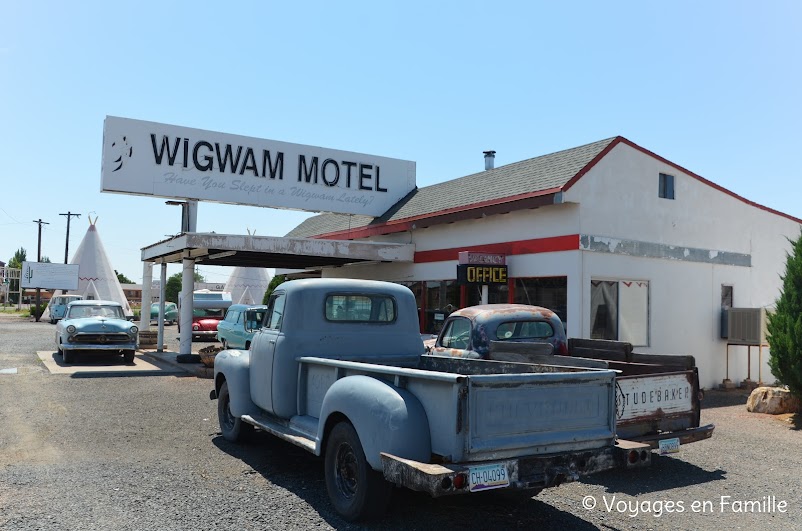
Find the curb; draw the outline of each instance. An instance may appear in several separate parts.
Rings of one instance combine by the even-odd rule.
[[[201,363],[180,363],[176,361],[177,352],[168,351],[158,352],[154,349],[140,349],[138,352],[157,361],[195,376],[199,378],[210,379],[214,378],[214,370],[205,366]]]

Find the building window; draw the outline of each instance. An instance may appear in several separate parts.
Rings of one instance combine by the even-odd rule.
[[[628,342],[635,346],[649,346],[649,283],[645,281],[615,280],[591,280],[591,303],[590,307],[591,339],[618,340]]]
[[[446,318],[455,310],[459,307],[460,297],[459,287],[455,280],[446,280],[442,281],[425,281],[425,302],[424,333],[438,334],[442,328]]]
[[[505,284],[490,284],[488,287],[488,304],[509,303],[509,287]],[[467,295],[467,306],[481,305],[481,301],[482,285],[474,285],[468,286]]]
[[[515,278],[514,283],[514,290],[513,303],[524,304],[544,307],[553,311],[560,317],[567,332],[567,277],[540,277],[536,278]]]
[[[674,176],[672,175],[660,173],[659,176],[659,188],[658,192],[660,198],[671,199],[671,200],[675,199],[674,188]]]

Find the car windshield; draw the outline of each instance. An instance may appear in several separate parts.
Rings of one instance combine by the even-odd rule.
[[[225,311],[224,309],[208,309],[195,308],[193,311],[193,317],[222,319],[224,315]]]
[[[87,305],[81,305],[77,306],[73,306],[69,309],[67,318],[71,319],[80,318],[102,317],[109,318],[124,319],[124,315],[120,306],[102,305],[91,306]]]

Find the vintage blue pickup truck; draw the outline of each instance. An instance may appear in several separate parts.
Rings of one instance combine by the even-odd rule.
[[[618,466],[647,466],[651,459],[648,445],[615,439],[615,371],[606,370],[426,356],[419,332],[415,299],[409,288],[386,282],[343,279],[306,279],[282,283],[271,296],[261,329],[254,336],[250,350],[225,350],[215,357],[213,400],[217,399],[221,434],[227,439],[236,442],[256,427],[324,458],[325,483],[332,505],[347,521],[381,515],[385,509],[393,484],[439,496],[489,491],[510,492],[528,490],[529,497],[542,489]]]

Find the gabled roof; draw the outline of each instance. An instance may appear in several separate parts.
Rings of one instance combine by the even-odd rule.
[[[801,223],[799,219],[750,201],[643,148],[623,137],[618,136],[569,149],[533,158],[414,190],[380,217],[327,213],[307,219],[286,235],[290,237],[306,237],[350,239],[397,232],[439,224],[553,204],[557,194],[569,189],[616,145],[623,143],[679,170],[697,180],[750,205]]]

